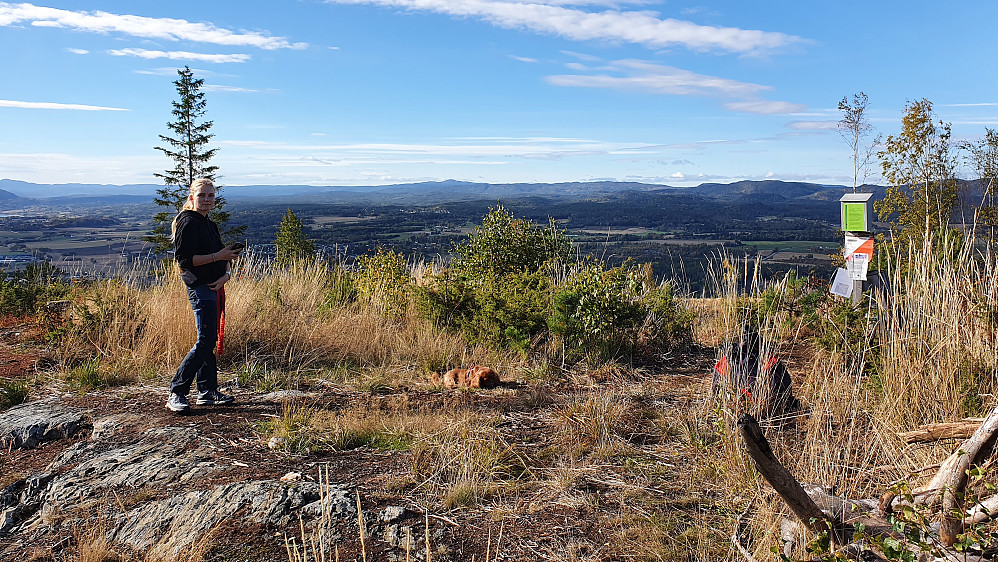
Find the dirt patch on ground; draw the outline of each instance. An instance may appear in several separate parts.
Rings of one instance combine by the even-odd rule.
[[[196,407],[188,416],[165,410],[166,386],[132,385],[83,394],[60,392],[56,383],[35,390],[31,400],[54,395],[68,406],[86,411],[102,433],[102,447],[110,448],[139,440],[146,431],[166,426],[187,427],[198,436],[198,445],[210,447],[217,470],[209,481],[190,482],[188,490],[206,489],[232,482],[279,479],[294,472],[311,481],[328,472],[332,483],[354,488],[370,521],[363,544],[356,521],[340,521],[336,546],[342,559],[360,559],[362,549],[370,560],[405,560],[405,552],[390,535],[403,527],[420,536],[428,525],[433,560],[505,560],[562,560],[685,559],[689,548],[709,549],[708,541],[722,546],[730,514],[717,504],[716,493],[695,480],[703,473],[683,427],[703,421],[695,419],[709,390],[708,373],[715,357],[711,349],[694,349],[645,368],[567,371],[543,382],[514,382],[496,391],[444,391],[427,388],[380,389],[371,393],[324,385],[303,388],[307,396],[288,399],[264,399],[265,393],[234,388],[237,403],[227,406]],[[462,412],[488,421],[485,427],[495,432],[496,455],[509,455],[512,468],[499,475],[485,473],[469,497],[449,505],[441,499],[440,474],[426,473],[427,455],[435,454],[426,446],[363,446],[292,452],[270,448],[266,425],[297,406],[334,416],[344,411],[399,412],[408,416],[430,412]],[[300,534],[298,527],[278,528],[233,521],[216,528],[203,560],[285,560],[285,538]],[[91,438],[89,431],[69,439],[45,443],[36,449],[0,452],[0,484],[5,485],[45,469],[62,451]],[[65,537],[52,536],[41,543],[23,544],[17,535],[0,539],[0,551],[38,559],[65,559],[70,553]],[[606,436],[586,433],[603,431],[598,420],[585,419],[587,407],[612,407],[612,399],[627,400],[629,411],[621,412]],[[153,488],[121,491],[119,501],[152,501],[177,492]],[[0,346],[0,361],[23,361],[22,368],[40,355]],[[393,507],[404,507],[406,515],[394,527],[379,522],[380,514]],[[422,560],[425,542],[414,547]],[[435,468],[460,472],[460,466]],[[573,430],[585,435],[566,438]]]
[[[42,354],[42,350],[38,344],[42,341],[47,330],[37,320],[6,316],[2,316],[0,320],[0,380],[9,380],[28,377],[35,374],[38,362]]]

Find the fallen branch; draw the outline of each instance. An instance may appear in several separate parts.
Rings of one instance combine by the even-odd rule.
[[[897,436],[909,444],[931,442],[954,438],[965,439],[971,436],[980,426],[985,418],[966,418],[960,421],[928,424],[907,432],[898,433]]]
[[[940,541],[947,547],[952,546],[957,539],[957,535],[963,531],[964,525],[963,518],[956,516],[963,508],[964,491],[968,481],[968,471],[971,466],[979,464],[994,451],[996,439],[998,439],[998,406],[985,419],[971,437],[954,453],[945,461],[937,474],[929,484],[926,490],[939,490],[941,494],[942,520],[940,524]]]
[[[739,417],[737,425],[748,452],[759,472],[773,488],[802,523],[815,533],[828,532],[834,544],[845,544],[845,530],[841,524],[833,521],[820,509],[807,493],[802,486],[776,458],[757,421],[747,412]]]
[[[751,509],[754,502],[754,500],[748,503],[748,505],[744,511],[740,514],[736,520],[733,532],[730,538],[732,543],[743,557],[749,562],[758,562],[753,555],[741,542],[741,530],[744,525],[744,520],[746,516]]]

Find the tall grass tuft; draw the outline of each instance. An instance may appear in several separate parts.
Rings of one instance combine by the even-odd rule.
[[[903,256],[891,256],[889,290],[879,294],[877,302],[883,337],[879,353],[881,364],[875,380],[880,396],[876,415],[892,428],[903,429],[922,424],[976,415],[993,406],[998,373],[998,357],[996,324],[998,305],[998,266],[990,248],[980,253],[972,240],[948,239],[930,241],[920,250],[916,249]]]

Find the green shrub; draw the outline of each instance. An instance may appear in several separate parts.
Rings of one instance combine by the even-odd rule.
[[[0,314],[21,315],[33,314],[48,302],[65,298],[70,292],[70,287],[60,279],[62,272],[47,262],[39,264],[29,264],[23,272],[17,272],[9,279],[0,281]]]
[[[581,264],[565,283],[555,289],[552,313],[548,321],[549,331],[562,338],[567,356],[608,359],[633,350],[637,334],[645,315],[645,309],[640,298],[643,287],[640,275],[632,269],[621,267],[607,269],[605,264],[591,260]]]
[[[345,269],[338,265],[332,268],[326,276],[325,289],[326,296],[324,304],[327,309],[333,309],[338,308],[346,304],[356,301],[358,293],[356,285],[353,279]]]
[[[437,274],[430,276],[427,284],[414,288],[414,301],[416,309],[420,316],[441,327],[457,327],[464,318],[473,315],[476,305],[473,287],[465,276],[459,274],[454,270],[445,270]]]
[[[289,207],[279,226],[275,241],[276,252],[275,263],[278,267],[286,267],[297,261],[310,261],[315,259],[315,250],[313,241],[308,239],[305,234],[305,228],[302,222]]]
[[[546,330],[546,320],[550,307],[550,279],[544,272],[515,272],[499,277],[486,277],[472,282],[452,271],[445,271],[434,278],[433,282],[417,291],[415,301],[419,313],[439,326],[458,328],[470,344],[480,343],[493,346],[509,346],[525,352],[534,338]]]
[[[846,299],[833,299],[819,311],[814,338],[819,347],[829,351],[836,351],[855,356],[861,353],[867,348],[876,349],[875,343],[868,340],[867,328],[869,323],[867,314],[869,309],[865,305],[856,306]]]
[[[500,204],[490,210],[479,227],[475,228],[466,242],[457,246],[454,251],[459,255],[454,268],[472,280],[501,277],[510,273],[533,272],[554,261],[566,262],[571,252],[571,245],[563,231],[559,230],[551,218],[547,227],[542,227],[530,220],[514,218],[511,212]]]
[[[646,315],[637,337],[637,353],[646,356],[659,356],[662,352],[685,346],[692,341],[692,329],[695,318],[694,312],[686,307],[675,297],[672,282],[666,281],[649,287],[649,280],[645,281],[645,293],[641,300]]]
[[[456,259],[452,267],[431,278],[430,283],[416,291],[416,305],[419,313],[439,326],[458,328],[469,342],[497,346],[507,346],[526,351],[534,339],[545,331],[550,305],[550,278],[545,270],[550,265],[567,259],[571,248],[566,236],[551,220],[546,228],[528,220],[514,218],[511,212],[500,205],[491,209],[465,242],[455,247]]]
[[[361,256],[358,260],[358,271],[355,277],[355,284],[358,296],[365,302],[373,306],[385,314],[393,316],[400,316],[407,310],[410,291],[413,284],[409,266],[404,256],[398,253],[378,247],[376,255]]]
[[[756,304],[755,314],[758,318],[769,317],[775,320],[774,325],[787,329],[792,329],[798,326],[808,327],[812,330],[817,327],[820,311],[831,299],[826,287],[815,287],[810,285],[808,278],[799,276],[795,270],[789,270],[783,279],[764,290]]]

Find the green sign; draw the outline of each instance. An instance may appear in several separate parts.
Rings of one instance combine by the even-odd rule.
[[[843,230],[849,232],[866,232],[870,230],[867,224],[867,214],[866,203],[844,203],[844,219]]]

